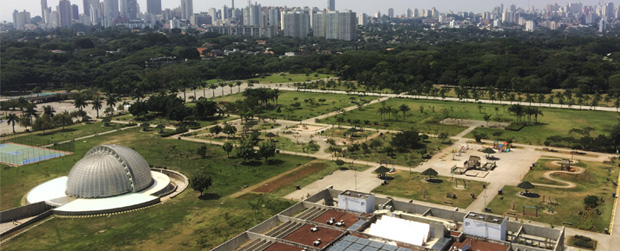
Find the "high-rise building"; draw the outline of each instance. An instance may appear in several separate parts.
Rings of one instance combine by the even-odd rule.
[[[245,8],[243,10],[243,24],[245,25],[258,26],[264,26],[263,13],[261,10],[261,5],[259,4],[250,4]]]
[[[282,25],[284,36],[288,36],[300,38],[303,38],[308,36],[310,29],[310,19],[308,13],[300,9],[294,9],[296,10],[286,12],[282,14]]]
[[[72,12],[71,5],[70,1],[66,0],[60,0],[58,7],[59,19],[59,26],[62,27],[70,27],[72,23]]]
[[[41,11],[42,9],[41,17],[45,20],[46,13],[45,13],[48,7],[47,6],[47,0],[41,0]]]
[[[413,11],[409,8],[407,9],[406,18],[409,19],[413,18]]]
[[[363,26],[367,24],[368,24],[368,15],[365,13],[360,13],[358,16],[358,25]]]
[[[313,37],[325,37],[326,35],[325,30],[326,32],[326,12],[324,11],[318,11],[315,13],[313,13],[312,20],[312,25]]]
[[[193,13],[193,0],[181,0],[181,19],[189,19],[189,18]]]
[[[393,8],[389,8],[388,11],[388,17],[390,18],[394,18],[394,10]]]
[[[121,0],[120,3],[120,15],[124,17],[129,19],[133,19],[137,18],[139,10],[139,6],[138,5],[137,0]]]
[[[24,30],[26,24],[30,24],[31,23],[31,19],[30,12],[28,12],[25,10],[21,12],[19,12],[16,10],[14,10],[13,15],[13,20],[14,20],[13,24],[15,29],[20,30]]]
[[[325,16],[325,33],[324,37],[327,39],[338,39],[339,31],[339,13],[336,11],[328,11]]]
[[[104,0],[104,19],[111,23],[112,22],[118,18],[120,14],[119,11],[119,4],[118,0]],[[111,25],[107,25],[105,26],[109,26]]]
[[[328,0],[328,5],[327,9],[333,11],[335,11],[336,10],[335,5],[335,0]]]
[[[356,31],[357,26],[356,13],[349,10],[344,11],[339,13],[338,28],[338,39],[342,40],[349,41],[357,40],[357,35]]]
[[[75,20],[79,20],[79,9],[78,5],[74,4],[71,5],[72,15],[72,19]]]
[[[525,31],[531,32],[535,31],[536,27],[535,22],[531,20],[527,20],[529,21],[526,21],[525,26]]]
[[[603,11],[603,16],[606,17],[613,18],[614,16],[614,4],[613,2],[609,2],[604,6]]]
[[[90,11],[91,5],[90,1],[92,0],[83,0],[83,14],[87,16],[90,16]],[[95,1],[97,0],[93,0]]]
[[[157,15],[161,14],[162,9],[161,0],[147,0],[147,13]]]
[[[606,23],[605,19],[601,19],[599,22],[599,32],[601,33],[605,33],[606,27]]]

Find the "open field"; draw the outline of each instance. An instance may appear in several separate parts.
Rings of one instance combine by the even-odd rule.
[[[423,133],[436,134],[445,132],[451,135],[455,135],[465,129],[463,127],[452,125],[445,125],[437,123],[446,117],[465,118],[482,120],[482,113],[478,111],[476,104],[467,104],[454,102],[428,101],[395,98],[387,100],[381,104],[375,104],[359,109],[348,112],[342,115],[333,116],[322,120],[319,122],[334,124],[338,124],[338,117],[342,117],[343,121],[341,123],[353,126],[359,124],[365,127],[375,127],[383,129],[402,130],[408,130],[415,128]],[[403,104],[409,107],[410,111],[405,113],[404,119],[401,111],[396,116],[392,114],[386,114],[382,115],[377,111],[384,105],[393,109],[398,109]],[[481,112],[495,112],[488,109]],[[466,106],[471,105],[471,107]]]
[[[268,76],[256,78],[248,79],[258,81],[261,83],[283,83],[304,82],[333,77],[333,75],[313,73],[309,74],[299,74],[283,73],[279,74],[275,74]]]
[[[23,144],[30,144],[34,142],[42,142],[38,144],[50,144],[54,142],[59,142],[107,131],[118,129],[126,126],[127,125],[113,124],[104,127],[102,123],[80,123],[75,125],[67,126],[64,130],[61,128],[44,132],[24,133],[13,136],[13,135],[1,138],[3,140]]]
[[[565,136],[572,135],[568,132],[573,128],[582,129],[586,127],[590,127],[594,128],[590,136],[595,137],[600,134],[608,134],[614,126],[618,124],[618,113],[599,111],[575,110],[562,109],[542,108],[543,116],[539,116],[538,121],[542,123],[541,125],[527,126],[519,131],[514,131],[486,128],[477,128],[471,133],[465,136],[473,139],[473,133],[483,133],[487,134],[488,138],[494,140],[504,140],[513,139],[513,142],[524,143],[526,144],[531,143],[537,145],[543,145],[547,137],[557,135]],[[579,136],[574,133],[573,136]]]
[[[15,168],[5,168],[1,177],[1,191],[12,191],[12,193],[2,192],[2,210],[20,205],[22,197],[33,187],[52,178],[67,175],[74,163],[82,157],[85,152],[95,145],[110,143],[119,144],[131,147],[143,155],[150,165],[181,171],[189,177],[201,172],[207,173],[213,177],[213,183],[202,200],[198,198],[198,193],[189,188],[178,197],[163,204],[143,210],[106,217],[79,219],[54,219],[2,245],[4,250],[33,249],[72,249],[100,247],[104,246],[113,249],[137,248],[144,249],[183,247],[192,249],[211,248],[220,243],[291,205],[291,202],[270,196],[232,199],[225,196],[240,190],[243,186],[257,183],[312,160],[306,157],[283,155],[276,155],[278,160],[269,165],[258,162],[243,164],[241,159],[232,158],[228,159],[225,152],[216,146],[208,146],[206,159],[200,158],[195,151],[201,144],[184,141],[163,139],[153,132],[140,132],[138,128],[75,142],[76,154]],[[266,206],[252,210],[252,203]]]
[[[466,181],[467,188],[461,188],[463,185],[463,179],[458,179],[459,188],[456,188],[455,182],[448,177],[439,176],[435,178],[441,182],[433,183],[425,181],[426,176],[416,172],[412,173],[400,170],[395,173],[386,175],[394,177],[394,180],[388,180],[388,184],[377,187],[371,192],[397,197],[453,206],[461,208],[465,208],[475,200],[469,194],[473,193],[478,197],[483,190],[483,185],[488,183],[476,181]],[[456,199],[447,198],[446,193],[451,193],[456,195]]]
[[[145,119],[138,119],[134,116],[130,114],[126,114],[122,115],[113,117],[113,121],[123,121],[137,123],[138,125],[142,123],[147,122],[153,125],[157,125],[161,124],[165,126],[176,126],[180,122],[160,117],[157,117],[153,114],[145,116]],[[194,121],[200,125],[200,127],[204,127],[221,123],[232,120],[237,119],[237,117],[228,117],[216,117],[212,119],[206,120],[196,120]],[[187,104],[193,104],[192,102]]]
[[[581,162],[578,166],[584,167],[586,172],[578,175],[564,174],[553,176],[557,178],[576,183],[578,187],[570,189],[553,188],[538,186],[529,192],[539,194],[540,198],[526,198],[517,194],[524,189],[506,185],[503,189],[503,195],[498,195],[488,206],[495,214],[514,214],[509,216],[549,223],[559,227],[567,222],[566,226],[600,232],[609,227],[613,202],[611,194],[617,190],[610,180],[618,180],[618,169],[601,163]],[[585,208],[583,199],[590,194],[599,197],[599,204],[596,208],[601,212],[600,216],[593,210],[588,212]],[[538,206],[538,217],[530,215],[523,216],[523,206]],[[543,197],[548,201],[549,195],[554,203],[557,199],[558,205],[543,202]],[[551,205],[556,213],[550,213],[545,210]],[[528,175],[531,179],[537,179],[537,175]],[[534,214],[534,209],[527,209],[530,213]],[[578,213],[582,211],[582,217]]]
[[[320,94],[304,92],[290,92],[282,91],[278,99],[278,104],[282,106],[279,113],[277,109],[271,110],[266,110],[261,114],[267,118],[276,118],[294,120],[301,120],[331,112],[355,105],[353,102],[358,102],[369,101],[374,98],[354,95],[330,94]],[[219,97],[213,100],[219,103],[222,102],[232,102],[243,99],[242,94],[236,94],[223,97]],[[290,111],[287,110],[292,103],[300,103],[300,107]],[[319,99],[325,99],[325,102],[320,102]],[[309,100],[313,99],[311,103]]]
[[[564,185],[561,183],[547,179],[544,176],[545,173],[549,171],[556,171],[560,170],[560,166],[554,164],[555,161],[560,161],[560,158],[545,157],[543,156],[536,161],[535,167],[527,173],[528,174],[522,178],[532,183],[536,183],[554,185]],[[554,175],[556,178],[560,175]]]

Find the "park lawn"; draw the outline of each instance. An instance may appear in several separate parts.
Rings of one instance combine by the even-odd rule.
[[[113,121],[125,121],[132,122],[137,124],[141,124],[147,122],[153,125],[157,125],[161,124],[165,126],[172,126],[176,127],[179,122],[177,121],[167,119],[162,117],[156,116],[151,112],[151,116],[147,116],[143,119],[139,119],[134,116],[130,114],[125,114],[118,116],[113,117]],[[200,127],[206,127],[212,125],[218,124],[239,118],[235,116],[225,116],[223,117],[215,117],[205,120],[195,120],[195,122],[199,123]]]
[[[334,76],[332,75],[315,73],[307,74],[300,74],[282,73],[280,74],[275,74],[267,76],[249,79],[250,80],[257,81],[261,83],[284,83],[301,82],[312,81],[316,80],[330,78]]]
[[[453,136],[466,129],[460,126],[439,124],[438,122],[447,117],[482,119],[482,114],[478,109],[476,103],[469,107],[465,103],[425,100],[419,100],[394,98],[383,102],[383,104],[374,104],[339,115],[329,117],[320,121],[321,123],[338,124],[338,117],[343,117],[344,123],[352,126],[362,123],[367,127],[370,125],[382,129],[400,130],[405,131],[414,128],[424,133],[431,134],[437,134],[445,132]],[[384,104],[393,108],[391,109],[398,109],[401,105],[406,104],[410,109],[403,120],[403,113],[399,112],[397,117],[385,114],[382,119],[378,109]],[[419,111],[423,108],[423,112]]]
[[[605,228],[609,228],[614,199],[611,198],[611,194],[616,191],[616,187],[607,178],[614,180],[618,180],[618,169],[600,163],[588,162],[581,162],[588,171],[581,175],[558,175],[561,179],[576,183],[578,187],[571,189],[562,189],[539,186],[529,191],[540,195],[540,198],[527,198],[517,195],[522,189],[512,186],[504,186],[503,191],[504,195],[495,197],[488,206],[494,213],[507,215],[508,212],[516,214],[515,217],[552,224],[556,226],[561,226],[565,223],[571,223],[567,226],[598,232],[603,232]],[[600,203],[596,208],[600,210],[601,214],[592,213],[590,218],[579,216],[577,212],[585,212],[583,199],[589,195],[593,195],[604,199],[606,202]],[[524,216],[522,211],[524,206],[536,206],[539,208],[538,213],[538,217],[528,215]],[[547,199],[550,195],[554,201],[557,199],[559,205],[552,205],[548,204],[543,201],[543,196]],[[550,205],[557,213],[551,214],[545,211]],[[515,206],[515,210],[512,210],[512,202]],[[534,209],[528,209],[533,213]]]
[[[618,124],[618,114],[613,112],[578,110],[543,108],[542,111],[545,116],[539,116],[538,121],[543,124],[531,126],[527,126],[519,131],[514,131],[486,128],[477,128],[471,133],[465,136],[473,139],[473,133],[483,133],[487,134],[487,138],[494,140],[508,140],[512,138],[513,142],[528,144],[529,143],[536,145],[543,145],[547,137],[557,135],[568,136],[571,129],[576,128],[581,129],[587,127],[591,127],[596,129],[590,133],[593,138],[601,134],[608,134],[614,126]]]
[[[467,208],[474,200],[469,193],[473,193],[478,197],[483,190],[483,185],[488,184],[483,182],[466,180],[467,189],[457,188],[454,181],[451,181],[449,177],[438,176],[433,178],[441,180],[437,183],[426,182],[425,179],[429,177],[416,172],[410,173],[406,171],[399,170],[395,173],[386,175],[393,177],[393,180],[388,180],[388,184],[377,187],[371,192],[403,198],[429,202],[437,204],[449,205],[461,208]],[[447,193],[451,193],[456,195],[456,199],[446,198]],[[460,187],[464,184],[462,179],[457,179]],[[427,196],[423,196],[425,191]]]
[[[282,91],[278,99],[278,103],[281,107],[278,113],[277,109],[269,110],[264,110],[261,116],[268,118],[275,118],[293,120],[299,121],[349,107],[356,105],[351,102],[368,102],[373,98],[364,96],[337,94],[320,94],[308,92],[296,92]],[[219,97],[213,100],[219,103],[224,103],[233,102],[244,99],[241,94],[235,94],[224,97]],[[301,103],[301,106],[289,113],[287,109],[290,105],[297,102]],[[314,99],[314,104],[304,101],[310,99]],[[319,99],[326,99],[323,103],[319,102]]]
[[[390,146],[393,135],[388,133],[366,142],[366,144],[370,145],[372,141],[378,141],[382,145],[374,149],[369,147],[369,151],[365,153],[363,150],[357,151],[356,152],[346,151],[343,153],[345,157],[358,159],[362,161],[378,162],[385,159],[389,164],[393,164],[407,166],[414,168],[424,161],[423,156],[417,149],[406,153],[402,153],[395,151],[393,156],[389,156],[385,149],[386,147]],[[435,152],[440,152],[436,149],[442,149],[451,145],[452,144],[440,142],[437,138],[430,138],[424,141],[426,153],[429,154],[434,155]]]
[[[532,183],[536,183],[554,185],[564,185],[564,183],[561,183],[544,178],[544,173],[551,171],[559,171],[561,166],[551,163],[557,161],[561,161],[561,158],[556,158],[547,156],[543,156],[536,161],[535,167],[526,174],[523,179],[531,182]],[[560,178],[560,175],[553,175],[554,178]],[[585,166],[581,163],[575,166]]]
[[[77,138],[98,133],[115,130],[126,126],[128,125],[112,124],[104,127],[103,123],[98,122],[94,123],[80,123],[65,127],[64,131],[62,128],[54,130],[20,134],[15,137],[4,138],[4,140],[16,143],[30,145],[45,145]]]
[[[309,148],[307,143],[298,143],[286,137],[280,136],[269,138],[265,137],[265,133],[261,133],[259,140],[264,141],[270,140],[270,139],[274,141],[277,149],[281,150],[313,154],[315,153],[320,149],[316,148]],[[214,137],[210,134],[205,134],[197,137],[199,138],[221,142],[231,141],[234,144],[238,143],[241,138],[240,136],[234,136],[228,137],[223,134]],[[230,154],[234,156],[234,151]]]
[[[294,202],[269,196],[255,196],[251,198],[241,198],[233,199],[228,197],[220,198],[197,199],[198,193],[189,189],[173,199],[161,204],[140,210],[117,214],[107,217],[79,218],[54,218],[3,244],[3,250],[116,250],[125,249],[138,250],[211,249],[292,205]],[[253,208],[250,203],[265,206]]]
[[[189,177],[200,172],[205,172],[213,176],[213,184],[209,191],[220,196],[225,196],[238,190],[245,185],[251,185],[290,169],[311,160],[311,158],[279,154],[274,158],[281,160],[269,165],[254,161],[250,165],[242,163],[242,159],[228,158],[222,148],[218,146],[208,146],[207,159],[202,159],[195,151],[201,144],[187,141],[164,139],[154,132],[141,132],[137,128],[77,141],[75,143],[75,154],[14,168],[8,168],[2,172],[1,178],[2,202],[1,209],[3,210],[19,206],[24,195],[31,189],[37,185],[53,178],[67,176],[71,168],[88,150],[94,146],[102,144],[118,144],[130,147],[137,150],[147,161],[151,166],[168,168],[180,171]]]

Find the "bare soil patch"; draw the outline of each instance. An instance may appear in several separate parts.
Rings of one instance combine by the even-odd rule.
[[[285,186],[292,185],[298,180],[306,176],[319,171],[327,167],[327,164],[318,162],[312,162],[307,164],[302,168],[296,171],[290,173],[280,178],[269,183],[264,184],[261,186],[253,190],[254,192],[267,193],[272,192],[280,188]]]

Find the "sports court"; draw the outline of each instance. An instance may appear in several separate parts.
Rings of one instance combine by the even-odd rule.
[[[67,152],[49,149],[45,148],[35,147],[13,143],[2,143],[0,146],[0,163],[15,166],[19,166],[33,163],[66,155],[70,154],[72,153]]]

